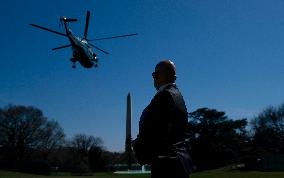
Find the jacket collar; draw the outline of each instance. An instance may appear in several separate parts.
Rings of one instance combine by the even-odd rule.
[[[162,91],[168,87],[170,86],[174,86],[177,84],[173,83],[169,83],[165,84],[160,87],[159,88],[157,92],[158,93]]]

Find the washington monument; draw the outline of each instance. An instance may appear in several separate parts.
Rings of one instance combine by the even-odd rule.
[[[131,129],[132,112],[131,96],[130,93],[128,93],[127,98],[127,103],[126,120],[126,132],[125,149],[125,155],[127,159],[128,169],[131,169],[132,155],[132,149],[131,142],[132,144]]]

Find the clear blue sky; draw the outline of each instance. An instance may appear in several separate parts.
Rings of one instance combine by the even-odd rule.
[[[133,137],[136,137],[140,113],[149,102],[155,93],[151,76],[155,65],[160,59],[171,58],[176,63],[178,78],[177,83],[184,96],[189,112],[201,107],[207,107],[225,111],[229,117],[233,119],[246,118],[251,119],[267,106],[281,104],[284,100],[284,0],[220,0],[216,1],[208,0],[78,0],[74,1],[42,0],[10,0],[1,2],[0,9],[1,28],[0,53],[0,107],[10,104],[32,105],[41,109],[48,118],[58,121],[69,138],[78,133],[83,133],[100,137],[104,140],[104,146],[110,151],[122,151],[124,147],[126,108],[126,97],[128,92],[132,93],[133,111]],[[64,37],[31,27],[28,23],[34,23],[54,29],[59,31],[58,18],[63,15],[78,18],[80,22],[70,24],[73,32],[82,37],[86,10],[91,10],[91,17],[88,36],[94,38],[131,33],[138,33],[140,35],[128,38],[100,41],[94,44],[112,53],[107,55],[98,52],[100,59],[100,68],[84,69],[78,64],[76,70],[72,69],[69,59],[71,55],[71,48],[53,52],[51,48],[69,43]]]

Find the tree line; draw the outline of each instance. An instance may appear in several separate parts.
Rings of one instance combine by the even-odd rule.
[[[266,156],[277,155],[284,154],[284,103],[281,105],[276,107],[270,106],[265,109],[249,122],[247,118],[239,119],[229,119],[224,112],[213,109],[205,108],[201,108],[189,114],[188,133],[189,133],[191,154],[197,170],[202,170],[218,168],[226,165],[243,163],[242,169],[246,169],[248,170],[261,168],[261,159]]]
[[[30,106],[21,106],[11,105],[4,108],[0,108],[0,169],[5,169],[42,174],[50,174],[51,171],[66,171],[81,175],[84,174],[90,174],[97,171],[107,171],[107,165],[121,162],[123,159],[123,154],[110,152],[104,149],[102,139],[91,135],[81,134],[76,134],[73,138],[67,139],[62,128],[59,123],[44,116],[42,111],[40,109]]]
[[[57,171],[66,171],[81,175],[95,172],[112,170],[112,165],[119,164],[127,164],[129,159],[127,155],[123,153],[113,152],[108,151],[104,148],[102,139],[91,135],[82,134],[77,134],[73,137],[68,139],[59,123],[44,116],[40,109],[30,106],[23,106],[11,105],[0,109],[0,168],[28,172],[43,174],[50,174],[50,170]],[[190,151],[197,171],[212,169],[231,164],[245,163],[244,169],[256,169],[259,165],[259,161],[263,156],[284,154],[284,104],[275,107],[271,106],[266,108],[254,118],[249,121],[247,118],[235,119],[231,119],[227,117],[225,112],[214,109],[206,108],[200,108],[193,112],[189,113],[188,130],[188,136],[190,143]],[[136,163],[134,158],[132,163]]]

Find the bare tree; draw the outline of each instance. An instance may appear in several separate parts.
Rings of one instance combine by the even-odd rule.
[[[87,152],[93,147],[97,146],[101,146],[103,142],[101,138],[92,136],[90,136],[83,134],[78,134],[74,136],[71,141],[71,146],[76,150],[80,152]]]
[[[73,156],[74,160],[73,161],[73,165],[74,167],[73,172],[81,175],[88,174],[91,172],[90,161],[90,152],[92,152],[94,156],[94,150],[101,151],[102,149],[102,143],[103,143],[102,139],[98,137],[90,136],[83,134],[77,134],[72,138],[70,142],[70,146],[73,150],[74,155]]]
[[[262,151],[263,152],[278,153],[283,154],[284,152],[284,102],[283,104],[277,107],[271,106],[268,107],[263,110],[257,117],[252,120],[251,124],[254,132],[253,139],[254,145],[257,149]]]
[[[3,109],[0,109],[0,144],[4,151],[5,149],[5,154],[12,163],[16,163],[17,161],[21,161],[26,158],[30,156],[33,152],[38,151],[42,151],[47,153],[51,150],[60,145],[64,140],[64,133],[62,129],[59,124],[55,121],[49,121],[43,114],[41,110],[31,106],[9,106]]]

